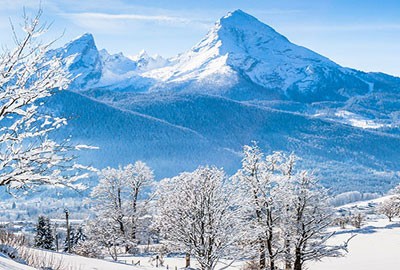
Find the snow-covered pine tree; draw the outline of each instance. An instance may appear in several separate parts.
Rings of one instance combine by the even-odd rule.
[[[22,38],[14,29],[14,38],[16,46],[13,50],[5,50],[0,56],[0,186],[17,189],[40,184],[53,184],[72,185],[77,180],[87,176],[84,172],[88,168],[75,163],[75,159],[71,151],[82,149],[87,146],[74,146],[67,140],[60,142],[50,139],[49,134],[66,124],[66,119],[54,116],[42,109],[44,99],[50,96],[57,90],[65,89],[69,82],[68,75],[59,59],[46,57],[46,53],[49,49],[52,43],[43,43],[38,39],[48,28],[39,22],[42,13],[40,9],[35,17],[30,18],[25,15]]]
[[[86,236],[82,227],[83,226],[79,226],[77,230],[76,231],[73,243],[74,247],[75,246],[79,243],[85,241],[87,237]]]
[[[86,240],[86,236],[81,226],[80,225],[77,229],[73,228],[71,228],[70,232],[69,244],[68,246],[68,241],[67,237],[64,241],[64,252],[68,252],[69,247],[70,247],[72,252],[74,252],[75,247],[81,242],[85,241]]]
[[[234,192],[230,189],[227,179],[223,170],[212,167],[200,167],[193,172],[187,172],[170,179],[165,179],[161,182],[157,193],[158,199],[158,222],[161,235],[167,240],[171,241],[180,247],[184,251],[194,256],[198,260],[201,270],[210,270],[214,269],[218,261],[224,256],[228,254],[233,255],[231,248],[237,241],[239,236],[238,223],[239,219],[237,215],[238,209],[236,202],[233,199]]]
[[[54,244],[55,238],[54,240],[53,232],[51,227],[49,218],[48,218],[44,216],[39,216],[38,218],[38,222],[36,228],[36,234],[34,238],[34,243],[35,247],[52,250],[54,250]]]

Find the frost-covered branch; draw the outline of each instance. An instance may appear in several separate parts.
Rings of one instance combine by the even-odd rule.
[[[52,43],[40,43],[39,38],[47,29],[46,25],[40,24],[41,9],[34,18],[24,16],[23,36],[19,37],[13,28],[16,49],[6,50],[0,55],[0,186],[6,186],[11,189],[26,188],[42,184],[74,186],[76,181],[87,176],[87,167],[76,164],[75,157],[71,152],[79,150],[67,140],[60,143],[50,138],[50,134],[66,124],[66,119],[53,116],[44,110],[44,100],[56,91],[65,89],[69,82],[68,75],[64,69],[60,60],[56,58],[49,58],[45,55]]]

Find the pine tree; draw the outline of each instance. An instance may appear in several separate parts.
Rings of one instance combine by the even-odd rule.
[[[86,235],[85,235],[82,227],[79,227],[76,232],[75,235],[74,239],[73,246],[76,246],[77,244],[86,240]]]
[[[64,241],[64,247],[63,251],[65,252],[69,252],[69,246],[72,249],[74,245],[75,239],[75,230],[73,229],[71,229],[70,234],[69,241],[69,245],[68,243],[68,239],[67,237]]]
[[[82,227],[77,228],[76,230],[72,228],[70,234],[70,240],[69,238],[70,245],[68,245],[67,239],[65,239],[64,244],[64,252],[67,252],[68,250],[68,246],[70,246],[73,253],[74,251],[76,246],[80,243],[86,240],[86,236],[83,231]]]
[[[54,250],[54,238],[51,227],[49,218],[48,218],[44,216],[39,216],[37,225],[36,230],[36,234],[34,239],[35,245],[35,247],[37,247],[45,249]]]

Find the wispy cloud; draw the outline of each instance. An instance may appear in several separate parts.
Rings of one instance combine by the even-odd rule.
[[[331,25],[299,25],[286,27],[290,30],[304,32],[349,32],[372,31],[400,31],[400,24],[392,23],[394,24],[388,23],[373,23],[369,24],[353,24]]]
[[[65,13],[59,14],[82,27],[99,30],[106,30],[115,29],[120,27],[125,26],[130,23],[139,22],[147,22],[161,24],[166,24],[177,27],[189,25],[202,28],[208,28],[213,21],[190,18],[174,16],[164,15],[155,15],[133,14],[116,14],[102,13],[85,12],[81,13]]]

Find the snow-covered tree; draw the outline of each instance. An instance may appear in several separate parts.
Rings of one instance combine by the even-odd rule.
[[[77,229],[71,228],[70,237],[65,239],[64,244],[64,252],[68,252],[69,248],[70,249],[74,252],[75,248],[79,243],[84,241],[86,240],[86,236],[83,231],[82,227],[78,227]],[[68,242],[69,239],[69,244]]]
[[[75,159],[71,151],[80,149],[85,146],[73,146],[67,139],[60,143],[50,138],[51,133],[66,124],[66,119],[54,116],[42,109],[45,98],[51,96],[55,91],[65,89],[69,82],[68,76],[59,59],[45,57],[51,43],[41,43],[39,38],[47,29],[46,25],[40,24],[41,9],[36,16],[32,18],[24,17],[23,34],[21,38],[14,29],[14,39],[16,46],[13,50],[5,50],[0,55],[0,186],[5,186],[9,188],[24,188],[40,184],[56,184],[69,185],[87,175],[78,172],[85,167],[75,164]]]
[[[378,213],[385,215],[389,220],[391,223],[392,219],[392,218],[400,216],[400,195],[393,195],[393,196],[387,199],[380,204],[378,205],[377,209]]]
[[[306,172],[298,172],[295,168],[295,164],[298,159],[295,155],[278,152],[265,156],[255,142],[251,146],[244,146],[244,156],[242,160],[242,167],[233,177],[237,186],[242,203],[241,218],[241,228],[245,231],[244,238],[248,250],[254,251],[248,255],[258,255],[258,269],[276,269],[281,266],[287,269],[301,270],[306,261],[320,259],[324,257],[343,255],[347,244],[328,246],[327,241],[333,234],[327,232],[328,226],[332,225],[334,213],[326,190],[322,188],[314,178]]]
[[[36,233],[34,239],[34,243],[35,247],[37,247],[45,249],[54,250],[54,241],[55,241],[49,218],[43,216],[39,216],[38,218],[38,222],[36,228]]]
[[[237,242],[238,232],[238,208],[233,199],[234,194],[231,190],[227,179],[223,170],[212,167],[200,167],[193,172],[186,172],[170,179],[166,179],[161,182],[157,193],[158,197],[158,222],[161,235],[167,240],[171,241],[181,247],[181,249],[194,256],[200,264],[201,269],[208,270],[214,269],[218,261],[224,256],[228,254],[233,244]]]
[[[148,200],[150,198],[144,198],[146,194],[144,193],[153,185],[154,179],[154,175],[152,170],[142,161],[138,161],[133,164],[129,164],[122,169],[122,177],[126,178],[123,181],[129,190],[128,189],[129,199],[128,197],[129,202],[127,212],[127,214],[130,220],[130,226],[131,234],[130,232],[131,241],[136,242],[137,240],[137,234],[139,219],[141,217],[146,213]]]
[[[294,161],[294,156],[287,157],[279,152],[273,154],[265,157],[255,142],[252,145],[244,147],[244,156],[242,160],[242,168],[232,177],[236,180],[242,200],[243,208],[242,220],[245,222],[243,228],[247,233],[247,237],[246,241],[250,249],[257,247],[258,259],[260,269],[266,269],[268,259],[268,269],[275,269],[278,256],[284,252],[284,244],[282,241],[282,235],[283,231],[278,226],[283,215],[282,206],[277,200],[282,197],[280,194],[283,190],[279,187],[284,178],[289,178],[292,173]]]
[[[118,228],[118,234],[125,238],[126,230],[126,223],[124,220],[126,214],[123,207],[123,201],[127,194],[124,194],[126,186],[123,182],[124,179],[121,174],[121,171],[117,169],[108,167],[104,169],[99,172],[99,183],[92,191],[90,195],[92,204],[93,204],[97,216],[105,218],[110,219],[116,223]]]
[[[137,244],[137,234],[140,223],[141,217],[147,213],[148,193],[154,179],[152,171],[145,163],[139,161],[134,164],[130,164],[124,167],[114,168],[108,168],[104,169],[99,172],[99,184],[93,190],[90,195],[91,201],[97,216],[100,218],[109,219],[113,221],[118,229],[117,233],[121,239],[124,239],[127,249],[131,248]]]
[[[319,185],[313,175],[307,172],[303,171],[292,177],[292,182],[286,187],[289,187],[286,197],[289,203],[289,211],[290,215],[288,221],[284,226],[288,226],[287,230],[291,232],[290,242],[293,247],[291,254],[293,261],[293,270],[302,270],[306,261],[319,260],[325,257],[334,257],[343,256],[346,251],[348,241],[340,245],[330,245],[326,242],[334,235],[326,230],[334,221],[334,214],[333,209],[329,203],[329,198],[325,189]]]
[[[357,210],[351,213],[350,212],[350,217],[349,217],[351,225],[358,229],[364,224],[366,216],[361,212]]]
[[[108,255],[115,261],[119,260],[118,259],[119,247],[123,247],[125,244],[125,239],[121,238],[120,231],[119,227],[113,220],[102,217],[97,217],[96,219],[89,221],[86,225],[86,231],[87,239],[81,242],[86,244],[78,244],[77,250],[82,254],[86,253],[90,256],[98,256],[101,254],[101,250],[106,250]],[[85,245],[90,243],[91,246]]]

